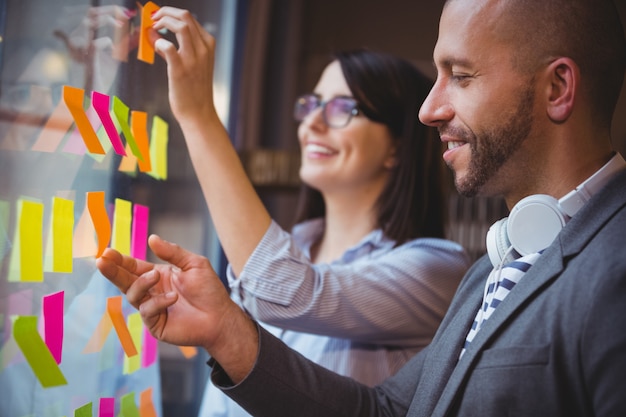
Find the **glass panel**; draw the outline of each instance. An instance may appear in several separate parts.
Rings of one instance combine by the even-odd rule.
[[[95,269],[95,255],[106,246],[153,260],[146,248],[147,233],[158,233],[217,262],[219,247],[182,138],[169,109],[165,62],[156,55],[153,64],[137,59],[141,14],[135,1],[37,0],[0,1],[0,67],[0,402],[0,416],[33,416],[112,415],[125,411],[127,416],[144,406],[141,415],[163,415],[159,354],[166,350],[147,334],[136,312]],[[214,76],[222,120],[227,124],[234,48],[223,47],[233,43],[237,1],[212,0],[203,2],[168,2],[173,6],[187,7],[222,42]],[[171,361],[190,361],[177,347],[166,355]]]

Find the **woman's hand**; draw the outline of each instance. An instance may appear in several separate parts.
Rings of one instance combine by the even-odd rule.
[[[152,17],[154,24],[150,35],[154,43],[155,50],[167,63],[168,82],[170,106],[175,117],[181,123],[188,119],[206,122],[207,118],[217,118],[213,97],[213,74],[215,49],[216,43],[214,37],[209,34],[192,15],[189,11],[165,6],[154,13]],[[165,29],[175,34],[178,48],[171,42],[159,36],[157,31]]]

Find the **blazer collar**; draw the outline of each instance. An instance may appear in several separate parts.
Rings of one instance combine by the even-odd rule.
[[[472,300],[465,309],[460,309],[461,314],[457,314],[449,320],[450,335],[455,338],[454,343],[440,343],[436,352],[430,352],[428,360],[440,369],[430,369],[431,374],[422,375],[422,379],[429,379],[433,377],[432,373],[438,373],[438,377],[425,398],[419,390],[426,387],[418,386],[416,396],[433,404],[434,408],[430,416],[437,417],[446,415],[468,373],[474,368],[479,354],[495,333],[522,304],[544,288],[547,283],[556,279],[564,269],[565,261],[581,252],[589,242],[618,211],[626,206],[626,171],[621,171],[571,219],[554,241],[544,252],[513,291],[507,296],[507,301],[499,306],[497,311],[481,328],[466,351],[462,360],[457,362],[460,349],[458,337],[460,332],[467,332],[479,305],[473,301],[477,298],[482,299],[482,291],[489,267],[488,259],[482,259],[473,274],[482,284],[473,285],[473,291],[457,295],[469,297],[462,301]],[[414,399],[416,408],[422,409]],[[470,312],[469,304],[474,307]],[[429,366],[425,365],[424,369],[428,370]]]

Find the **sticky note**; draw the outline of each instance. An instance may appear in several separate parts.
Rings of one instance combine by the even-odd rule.
[[[155,363],[158,355],[158,342],[156,338],[151,334],[147,327],[143,326],[143,343],[142,360],[142,364],[141,364],[143,368],[149,367]]]
[[[0,200],[0,269],[2,266],[2,262],[6,254],[9,252],[11,244],[8,234],[9,221],[10,211],[10,205],[8,201]]]
[[[127,145],[130,146],[131,151],[134,156],[141,160],[142,158],[140,149],[138,147],[129,125],[129,107],[120,100],[117,96],[113,96],[113,115],[117,124],[120,128],[126,140]]]
[[[157,413],[154,405],[152,397],[153,397],[152,393],[153,389],[149,388],[140,393],[140,405],[139,409],[141,417],[157,417]]]
[[[197,348],[192,346],[178,346],[181,352],[185,358],[189,359],[193,357],[197,354]]]
[[[129,314],[127,321],[128,329],[134,344],[139,353],[142,351],[142,337],[143,323],[139,312]],[[133,373],[141,368],[141,355],[134,355],[133,357],[124,357],[123,372],[125,374],[129,374]]]
[[[61,364],[62,356],[63,339],[64,331],[64,290],[56,293],[44,296],[42,300],[43,305],[44,335],[45,343],[57,364]]]
[[[148,29],[153,25],[152,14],[160,8],[150,0],[141,8],[141,18],[139,38],[138,53],[137,59],[152,64],[154,61],[154,57],[155,51],[153,45],[149,42]]]
[[[68,133],[67,138],[64,145],[63,144],[62,152],[76,155],[81,156],[85,155],[87,149],[80,132],[75,126]]]
[[[37,330],[37,316],[17,316],[13,322],[13,335],[16,342],[34,373],[41,384],[45,388],[68,384],[58,365]]]
[[[86,204],[76,225],[73,238],[73,257],[76,258],[90,257],[95,255],[98,251],[97,237],[94,224],[90,216],[88,204]]]
[[[73,121],[72,115],[63,100],[60,100],[44,125],[31,149],[32,151],[49,152],[55,152],[70,129],[72,125]]]
[[[48,241],[46,246],[46,250],[44,270],[50,272],[62,272],[71,273],[73,268],[73,244],[74,222],[74,201],[58,197],[53,197],[49,231],[48,236]]]
[[[113,226],[111,247],[117,250],[124,255],[131,255],[131,226],[132,218],[131,209],[132,205],[129,201],[117,198],[116,197],[113,220]]]
[[[104,345],[109,334],[113,327],[113,324],[108,313],[106,311],[102,316],[96,328],[84,349],[82,353],[86,354],[93,353],[101,351]]]
[[[108,313],[126,356],[130,357],[134,356],[138,353],[133,341],[122,312],[122,296],[115,296],[107,298],[107,311]]]
[[[122,157],[118,170],[121,172],[125,172],[132,175],[136,174],[137,166],[137,158],[133,155],[129,145],[127,143],[126,150],[126,156]]]
[[[114,417],[115,405],[115,398],[105,397],[107,398],[100,398],[99,403],[98,417]]]
[[[41,203],[20,198],[17,202],[17,215],[18,213],[17,225],[9,269],[9,273],[8,280],[14,282],[20,281],[37,282],[43,282],[43,217],[44,207]]]
[[[93,417],[93,403],[90,402],[74,410],[74,417]]]
[[[142,111],[131,111],[131,130],[141,155],[138,162],[140,171],[143,172],[151,172],[150,149],[147,127],[147,113]]]
[[[83,140],[88,151],[97,154],[104,154],[105,152],[101,145],[83,106],[84,104],[84,90],[82,89],[70,86],[63,86],[63,99],[73,118],[76,126]]]
[[[129,392],[121,397],[120,403],[121,413],[123,417],[142,417],[139,412],[139,410],[135,402],[135,392]]]
[[[94,91],[93,90],[91,98],[92,105],[100,119],[111,144],[115,152],[120,155],[126,155],[125,149],[118,131],[111,117],[110,110],[110,96]]]
[[[157,179],[166,180],[168,176],[168,160],[167,156],[168,138],[168,123],[159,117],[154,115],[152,123],[150,146],[150,153],[152,169],[149,173],[149,175]]]
[[[132,227],[131,236],[131,256],[137,259],[146,260],[147,254],[148,227],[149,217],[149,207],[138,204],[133,205]]]
[[[105,204],[105,196],[104,192],[87,192],[87,204],[89,211],[98,239],[98,249],[95,255],[96,258],[100,257],[108,245],[111,238],[111,226]]]

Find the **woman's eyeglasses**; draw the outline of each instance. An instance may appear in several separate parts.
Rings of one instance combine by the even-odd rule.
[[[313,94],[306,94],[297,98],[294,108],[294,116],[295,120],[301,122],[310,114],[321,106],[323,120],[326,125],[332,128],[342,128],[346,126],[354,116],[359,115],[358,105],[357,101],[352,97],[340,96],[335,97],[327,101],[322,101],[320,96]]]

